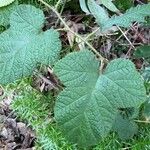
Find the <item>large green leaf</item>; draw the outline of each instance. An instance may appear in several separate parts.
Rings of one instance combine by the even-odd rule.
[[[60,127],[70,141],[77,143],[82,146],[87,146],[96,144],[100,139],[102,137],[106,136],[112,127],[112,125],[118,112],[118,108],[122,108],[133,107],[138,108],[146,99],[146,94],[142,79],[140,75],[136,70],[133,63],[131,61],[124,59],[117,59],[110,62],[102,74],[99,74],[99,63],[91,52],[87,51],[82,51],[78,52],[75,52],[68,55],[57,63],[54,68],[55,73],[66,87],[59,95],[56,101],[55,112],[55,117]]]
[[[4,84],[15,81],[15,80],[20,78],[26,76],[30,75],[36,67],[37,64],[40,63],[53,65],[56,60],[57,60],[59,52],[61,48],[61,44],[59,38],[59,36],[57,32],[51,29],[45,32],[42,31],[42,29],[44,21],[44,15],[42,11],[32,6],[28,5],[19,5],[12,14],[10,20],[10,25],[11,25],[9,29],[1,34],[0,35],[0,41],[1,45],[0,50],[0,84]]]
[[[5,26],[7,26],[9,23],[10,15],[13,11],[17,5],[17,1],[14,2],[9,5],[4,7],[0,7],[0,25]]]

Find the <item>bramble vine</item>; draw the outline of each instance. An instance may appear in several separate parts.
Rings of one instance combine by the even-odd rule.
[[[62,48],[61,42],[57,30],[51,29],[44,31],[42,30],[44,22],[44,15],[41,10],[30,5],[20,5],[15,7],[11,14],[9,19],[10,27],[0,34],[0,42],[2,45],[0,48],[0,84],[7,84],[15,81],[21,78],[32,75],[37,68],[39,64],[42,64],[53,67],[54,73],[62,83],[64,87],[59,93],[55,102],[54,111],[56,122],[65,136],[70,142],[75,143],[82,147],[87,147],[95,145],[112,130],[118,132],[119,136],[124,139],[132,138],[139,128],[135,122],[148,122],[136,119],[139,113],[141,105],[147,101],[147,95],[143,79],[140,74],[136,69],[133,63],[129,60],[121,58],[116,59],[109,62],[88,42],[88,38],[100,30],[102,33],[115,25],[120,30],[131,46],[135,48],[119,26],[124,27],[128,27],[135,21],[140,22],[144,22],[146,16],[149,16],[150,10],[150,4],[146,4],[141,6],[137,6],[128,10],[125,14],[117,16],[110,17],[104,8],[93,0],[84,1],[80,1],[81,9],[95,17],[99,27],[85,38],[72,30],[66,23],[58,11],[58,8],[61,1],[59,0],[54,7],[50,5],[43,0],[37,0],[55,13],[64,26],[63,30],[71,32],[75,36],[87,45],[88,48],[77,52],[73,52],[67,55],[63,58],[59,60],[59,54]],[[110,10],[118,13],[118,10],[110,0],[111,7],[107,8]],[[44,80],[46,80],[38,71],[36,73]],[[59,91],[59,88],[55,87],[50,83],[54,90]],[[106,3],[102,0],[102,4],[107,7]],[[131,130],[125,128],[129,125]],[[126,126],[122,126],[124,123]]]

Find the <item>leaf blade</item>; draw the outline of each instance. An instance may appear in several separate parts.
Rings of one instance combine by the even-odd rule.
[[[115,5],[113,4],[112,0],[99,0],[104,6],[113,12],[119,12],[119,11]]]
[[[44,21],[44,16],[42,11],[32,6],[28,5],[21,5],[16,8],[16,10],[12,13],[11,18],[12,16],[10,23],[11,23],[11,27],[0,35],[0,43],[2,43],[0,50],[1,55],[0,56],[0,67],[2,71],[1,70],[0,77],[0,83],[3,84],[9,83],[21,78],[25,76],[31,75],[33,71],[36,67],[38,63],[42,63],[48,65],[53,65],[58,58],[58,55],[61,48],[61,44],[60,42],[58,33],[52,29],[49,30],[43,33],[41,28],[42,28]],[[33,21],[37,24],[33,27],[31,23]],[[39,17],[33,15],[39,14]],[[19,18],[18,20],[16,19]]]
[[[99,76],[99,63],[94,59],[94,55],[88,51],[82,51],[74,53],[68,55],[55,65],[54,70],[55,72],[66,87],[59,95],[57,99],[55,109],[54,111],[56,120],[60,126],[60,127],[68,139],[72,142],[77,143],[81,146],[90,146],[95,144],[99,141],[101,137],[105,137],[112,127],[115,118],[119,108],[134,107],[139,107],[146,98],[145,89],[143,83],[143,81],[140,76],[137,72],[133,64],[128,60],[122,59],[118,59],[111,62],[107,67],[103,74]],[[123,87],[120,87],[120,84],[123,84]],[[133,81],[132,85],[130,80]],[[135,90],[137,94],[135,96]],[[134,87],[134,90],[131,89]],[[116,71],[118,75],[116,75]],[[74,79],[77,78],[77,80]]]
[[[128,27],[135,21],[141,23],[141,22],[145,22],[145,17],[150,15],[150,2],[149,4],[137,5],[139,6],[133,7],[127,10],[125,14],[118,16],[114,16],[109,19],[104,23],[103,30],[105,30],[112,27],[113,25],[117,25],[123,27]]]

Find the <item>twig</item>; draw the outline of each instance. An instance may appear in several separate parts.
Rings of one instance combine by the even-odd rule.
[[[60,11],[60,16],[62,14],[66,3],[66,0],[63,2],[63,3],[62,7]],[[58,18],[55,24],[55,26],[56,28],[59,22],[59,18]],[[57,8],[56,7],[58,6],[55,6],[56,10]],[[56,5],[57,5],[57,4],[56,3]]]
[[[120,149],[122,150],[128,150],[132,148],[133,147],[126,147],[124,148]]]
[[[124,32],[118,25],[117,27],[121,32],[126,39],[132,47],[134,49],[135,49],[134,45],[133,45]]]
[[[55,6],[55,9],[58,10],[58,8],[62,0],[58,0],[58,1]]]
[[[87,40],[97,32],[99,32],[97,31],[101,29],[99,27],[92,32],[93,33],[88,34],[86,38],[84,39]],[[107,36],[116,35],[119,33],[114,33],[102,34],[101,32],[100,36],[104,36],[108,38],[110,38]]]
[[[135,22],[129,29],[124,32],[126,34],[130,31],[132,27],[136,25],[138,23]],[[116,40],[117,41],[124,35],[120,35]]]
[[[99,53],[98,52],[93,46],[82,37],[78,34],[72,30],[70,28],[63,19],[54,7],[50,6],[49,4],[42,0],[38,0],[54,12],[60,20],[64,25],[66,29],[72,33],[77,37],[83,41],[85,43],[86,43],[89,48],[99,57],[101,61],[107,62],[109,61],[105,58]]]
[[[103,73],[103,69],[105,65],[105,62],[103,61],[101,61],[100,68],[100,74],[102,74]]]
[[[143,123],[150,124],[150,121],[137,120],[133,120],[138,123]]]
[[[38,75],[43,81],[49,85],[54,89],[58,91],[59,90],[52,82],[42,75],[38,73]]]
[[[85,40],[87,40],[99,30],[101,28],[98,28],[95,30],[86,37]]]
[[[43,80],[43,81],[49,85],[54,89],[58,91],[59,91],[59,87],[58,87],[49,80],[36,70],[34,72],[36,76],[37,76]]]
[[[55,29],[58,31],[69,31],[65,28],[58,28],[60,29]]]

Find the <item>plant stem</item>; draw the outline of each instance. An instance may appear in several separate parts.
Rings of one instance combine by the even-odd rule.
[[[58,1],[55,6],[55,9],[58,10],[58,8],[61,2],[61,0],[58,0]]]
[[[99,57],[101,61],[106,62],[108,62],[108,60],[101,55],[93,46],[82,37],[78,34],[72,30],[70,28],[66,23],[58,12],[55,8],[49,5],[49,4],[42,0],[38,0],[54,12],[62,23],[63,23],[66,29],[72,33],[77,37],[83,41],[85,43],[86,43],[89,48]]]
[[[59,14],[61,15],[64,9],[66,2],[66,0],[64,1]],[[59,22],[59,18],[58,18],[55,24],[55,26],[56,28]],[[56,3],[56,5],[57,5],[57,4]],[[56,9],[56,6],[55,7]]]
[[[135,49],[134,45],[132,43],[128,38],[126,35],[126,34],[118,25],[117,27],[126,39],[129,43],[133,49]]]
[[[88,36],[84,39],[87,40],[97,32],[99,32],[97,31],[101,29],[99,28],[97,28],[97,29],[93,31],[93,32],[88,35],[86,35]]]
[[[150,124],[150,121],[137,120],[133,120],[138,123],[143,123]]]

